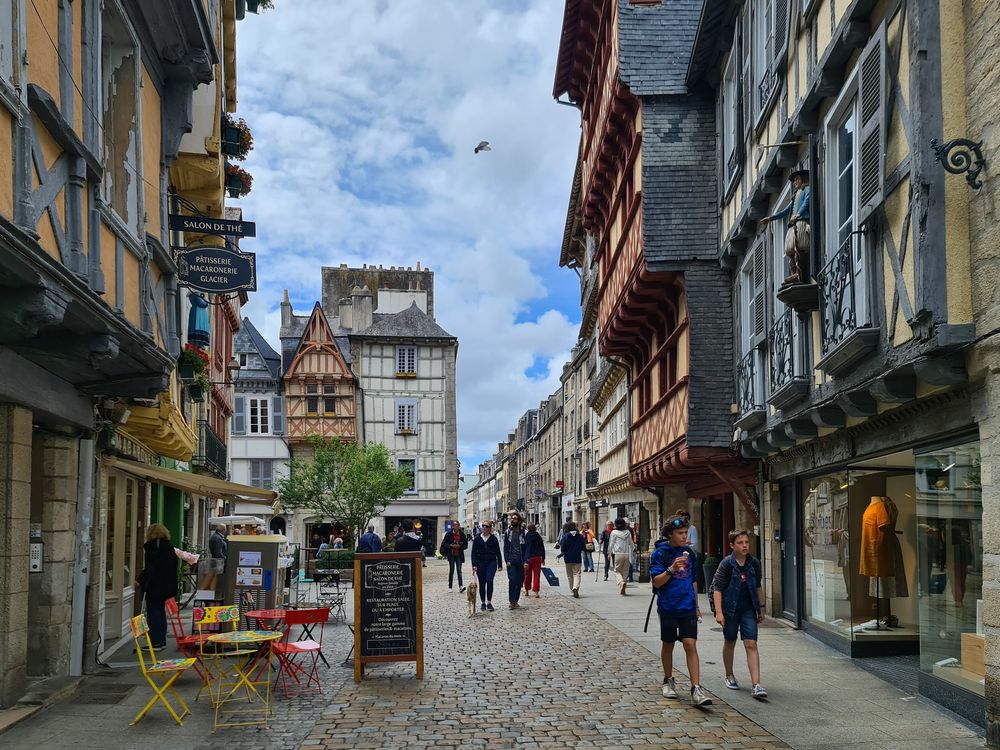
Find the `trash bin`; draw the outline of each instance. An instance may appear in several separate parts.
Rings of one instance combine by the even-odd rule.
[[[650,580],[650,564],[651,552],[640,552],[639,557],[638,576],[637,580],[642,583],[649,582]]]

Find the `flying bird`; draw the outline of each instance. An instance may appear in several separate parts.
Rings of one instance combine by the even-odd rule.
[[[479,144],[475,147],[474,152],[476,155],[482,151],[491,151],[491,146],[490,148],[489,142],[484,140],[479,142]]]

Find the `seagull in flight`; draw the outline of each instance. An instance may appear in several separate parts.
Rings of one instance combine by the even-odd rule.
[[[479,144],[475,147],[474,152],[476,155],[482,151],[492,151],[488,141],[483,140],[479,142]]]

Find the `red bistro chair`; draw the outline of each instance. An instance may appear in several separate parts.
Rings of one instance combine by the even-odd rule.
[[[290,696],[291,680],[296,683],[296,687],[308,690],[310,684],[315,684],[316,689],[322,693],[322,686],[317,671],[322,652],[322,644],[325,627],[330,615],[330,607],[311,609],[287,610],[285,617],[286,628],[282,640],[274,644],[273,648],[278,657],[280,664],[275,686],[281,687],[286,698]],[[314,629],[317,625],[319,629],[318,641],[313,638],[297,641],[291,641],[291,632],[296,625]],[[311,661],[306,661],[306,655],[311,656]]]
[[[199,689],[196,701],[200,698],[201,692],[210,685],[211,677],[211,672],[201,658],[201,646],[210,634],[186,634],[184,628],[183,621],[176,598],[171,597],[165,601],[165,608],[178,651],[185,657],[194,658],[195,662],[193,668],[202,680],[202,685]]]

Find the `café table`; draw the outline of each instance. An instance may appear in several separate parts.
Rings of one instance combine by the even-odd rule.
[[[272,644],[284,636],[278,630],[247,630],[212,634],[207,639],[209,643],[222,647],[235,647],[235,651],[220,651],[210,655],[216,664],[212,701],[215,707],[214,728],[255,725],[260,724],[267,728],[270,709],[273,650]]]
[[[276,608],[269,609],[249,610],[244,613],[244,617],[249,621],[254,620],[260,630],[275,631],[280,629],[280,623],[284,621],[286,609]]]

